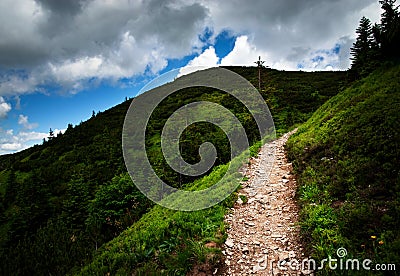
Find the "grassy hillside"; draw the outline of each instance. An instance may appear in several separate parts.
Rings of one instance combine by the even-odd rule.
[[[347,72],[313,72],[291,71],[282,71],[267,69],[261,70],[261,93],[270,108],[275,124],[278,133],[284,133],[293,125],[305,122],[324,102],[345,88],[351,83],[353,76]],[[241,75],[250,81],[256,87],[258,87],[258,73],[257,69],[250,67],[227,67],[231,70]]]
[[[196,218],[196,214],[175,215],[152,205],[135,187],[126,172],[122,156],[121,139],[123,120],[130,103],[126,101],[76,126],[69,125],[66,133],[19,153],[0,157],[0,256],[1,260],[0,269],[4,274],[65,274],[72,268],[77,269],[92,260],[93,255],[102,254],[107,246],[127,247],[116,240],[110,245],[106,244],[135,222],[147,225],[139,227],[145,237],[147,232],[160,233],[151,229],[150,216],[156,218],[163,212],[166,221],[182,222],[163,225],[172,233],[184,232],[183,237],[190,236],[195,241],[193,249],[176,241],[168,243],[173,234],[157,237],[161,247],[168,246],[168,255],[175,256],[184,246],[191,253],[199,246],[203,248],[207,239],[215,238],[218,229],[222,229],[222,209],[215,214],[216,218],[211,226],[201,226],[202,235],[192,231],[192,224],[184,222]],[[304,122],[322,103],[335,94],[347,83],[345,72],[310,73],[300,72],[287,72],[265,69],[262,74],[263,83],[262,94],[269,105],[279,132],[284,132],[298,123]],[[184,104],[200,100],[209,100],[225,106],[241,119],[252,144],[259,139],[255,131],[254,121],[246,115],[246,110],[231,97],[219,91],[201,88],[189,88],[167,97],[155,111],[147,129],[146,144],[150,160],[161,178],[176,187],[207,179],[180,176],[167,166],[160,149],[160,132],[167,117]],[[226,139],[221,132],[209,125],[197,125],[182,134],[196,139],[182,139],[183,157],[190,162],[196,162],[198,145],[208,140],[217,146],[219,158],[215,168],[207,173],[212,178],[219,174],[218,169],[229,161]],[[160,260],[157,243],[141,239],[140,243],[143,250],[151,243],[153,250],[147,253],[146,257],[156,259],[160,270],[175,270],[168,263]],[[230,67],[254,83],[258,83],[258,72],[256,68],[246,67]],[[111,263],[107,267],[119,267],[118,254],[107,255]],[[181,263],[194,262],[186,254]],[[139,219],[150,210],[149,214],[143,220]],[[130,258],[129,267],[135,268]],[[141,263],[142,258],[135,261]]]
[[[169,210],[158,205],[154,207],[138,221],[116,238],[102,247],[96,253],[92,261],[85,266],[77,275],[103,275],[108,273],[112,274],[128,275],[132,274],[139,275],[155,275],[159,274],[174,275],[184,275],[197,264],[204,269],[206,273],[210,273],[212,267],[216,266],[222,255],[219,248],[225,239],[225,231],[224,216],[228,207],[232,207],[235,200],[235,194],[233,194],[222,203],[204,210],[191,212],[175,211]],[[209,183],[221,177],[225,172],[227,165],[222,165],[215,168],[211,174],[193,183],[192,188],[202,189],[209,187]]]
[[[400,66],[385,66],[368,77],[355,83],[349,88],[335,96],[318,109],[308,121],[299,128],[298,132],[289,139],[287,146],[288,152],[298,174],[299,189],[298,194],[302,208],[301,220],[304,242],[312,256],[320,260],[329,256],[336,256],[335,251],[340,247],[346,247],[350,257],[368,258],[377,263],[393,263],[400,264],[400,132],[399,128],[400,116]]]

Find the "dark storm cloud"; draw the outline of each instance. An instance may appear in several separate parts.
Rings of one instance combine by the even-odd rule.
[[[38,43],[25,39],[26,43],[12,42],[0,44],[0,70],[4,69],[15,68],[29,68],[32,66],[42,63],[48,56],[48,54],[44,47]]]
[[[45,8],[51,10],[51,12],[55,13],[64,14],[76,14],[81,8],[84,1],[80,0],[68,0],[64,1],[56,0],[35,0],[36,2],[40,4]]]
[[[0,63],[4,66],[14,68],[23,68],[29,65],[44,62],[76,58],[82,55],[94,54],[107,56],[109,52],[116,48],[124,32],[129,32],[137,40],[145,39],[152,37],[161,44],[156,46],[166,47],[176,56],[187,54],[201,29],[200,23],[207,15],[206,8],[198,4],[172,6],[170,1],[81,1],[37,0],[33,3],[27,0],[14,2],[14,7],[4,5],[4,9],[0,11],[0,15],[5,18],[3,28],[0,28],[0,37],[7,38],[0,43]],[[18,9],[26,7],[28,2],[30,8],[24,12],[13,12],[9,15],[7,9]],[[18,36],[18,29],[23,29],[23,25],[26,25],[25,32],[30,31],[25,35]],[[18,20],[22,23],[15,28],[17,24],[9,24],[13,20]]]
[[[182,49],[190,48],[190,44],[194,42],[193,40],[200,34],[195,31],[202,31],[204,27],[199,25],[207,17],[207,11],[205,7],[195,3],[177,8],[172,7],[168,4],[172,1],[158,0],[153,0],[148,2],[148,4],[138,18],[134,19],[129,22],[129,29],[135,34],[138,39],[146,39],[147,37],[157,35],[161,44],[169,46],[172,55],[179,55],[178,51],[182,51]]]

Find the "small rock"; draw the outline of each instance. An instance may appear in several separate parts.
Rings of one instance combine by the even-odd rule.
[[[242,252],[246,254],[247,253],[249,253],[249,248],[246,246],[245,245],[242,249]]]
[[[260,199],[264,198],[264,195],[262,194],[257,194],[255,197],[255,199]]]
[[[269,204],[269,201],[267,200],[268,199],[262,198],[258,200],[258,202],[265,205],[265,204]]]
[[[271,238],[282,238],[282,235],[277,234],[273,234],[272,233]]]
[[[283,260],[287,261],[291,258],[289,258],[289,253],[287,252],[283,252],[279,254],[279,260]]]
[[[252,227],[256,225],[252,222],[245,222],[245,224]]]
[[[259,264],[255,265],[254,265],[252,269],[252,273],[253,271],[255,273],[260,271],[261,270],[265,269],[265,267],[263,267],[259,266]]]
[[[234,246],[233,240],[232,240],[228,238],[225,242],[225,245],[231,248]]]
[[[249,199],[248,199],[247,203],[249,204],[253,203],[256,199],[255,198],[251,198]]]

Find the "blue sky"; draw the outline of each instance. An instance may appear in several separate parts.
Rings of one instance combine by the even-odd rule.
[[[377,1],[369,0],[307,1],[303,0],[291,1],[254,0],[249,5],[247,1],[176,0],[172,1],[150,0],[146,1],[126,0],[95,0],[73,1],[43,0],[2,0],[0,4],[0,79],[0,154],[12,153],[41,142],[51,128],[57,132],[64,130],[69,122],[75,125],[91,117],[92,111],[103,111],[121,102],[127,97],[133,97],[153,79],[173,69],[182,68],[176,72],[182,74],[190,71],[189,66],[251,65],[260,55],[269,67],[287,70],[345,70],[350,66],[349,53],[360,18],[364,15],[375,21],[379,20],[380,10]]]

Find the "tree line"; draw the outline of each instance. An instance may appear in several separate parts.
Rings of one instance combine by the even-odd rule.
[[[383,11],[380,24],[376,23],[372,25],[371,21],[365,16],[361,18],[358,29],[356,29],[357,37],[351,49],[352,60],[351,71],[355,73],[357,77],[364,77],[379,67],[382,62],[389,61],[399,61],[400,55],[399,51],[400,47],[400,21],[399,6],[396,6],[396,0],[381,0],[379,2]]]

